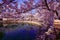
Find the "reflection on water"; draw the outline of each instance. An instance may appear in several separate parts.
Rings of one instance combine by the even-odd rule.
[[[4,40],[34,40],[39,28],[37,27],[39,26],[36,26],[28,24],[10,24],[6,26],[5,27],[5,35],[3,39]]]
[[[3,28],[4,30],[4,32],[1,32],[0,30],[0,40],[32,40],[36,39],[36,37],[39,31],[39,26],[28,24],[24,23],[26,24],[10,24],[4,27],[6,28]],[[40,29],[40,34],[44,34],[45,30],[44,26],[43,28],[42,26]],[[59,35],[58,33],[57,38],[56,40],[60,40],[60,35],[59,37],[60,33]],[[51,38],[52,37],[53,39],[53,35],[51,35],[47,37]],[[44,35],[39,35],[39,36],[43,36]],[[1,29],[1,28],[0,27],[0,29]],[[44,37],[45,37],[46,36],[44,36]]]
[[[28,24],[27,23],[21,23],[21,24],[8,24],[7,26],[3,27],[0,28],[0,30],[2,30],[3,32],[0,32],[0,40],[33,40],[37,38],[39,38],[39,40],[41,39],[40,37],[43,37],[42,40],[45,40],[45,38],[46,37],[44,33],[48,30],[45,27],[40,27],[36,25]],[[49,40],[52,39],[53,40],[52,38],[54,38],[55,37],[55,35],[51,34],[47,36],[48,38],[46,38],[47,40],[49,39]],[[49,38],[51,38],[49,39]],[[3,29],[3,30],[2,29]],[[58,35],[57,35],[58,36]]]

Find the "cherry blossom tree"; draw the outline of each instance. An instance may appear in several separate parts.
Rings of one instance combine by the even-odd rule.
[[[39,14],[39,19],[43,20],[42,21],[41,25],[42,23],[42,28],[39,30],[39,36],[38,34],[39,40],[44,40],[45,39],[45,35],[48,35],[48,38],[52,39],[53,40],[55,40],[55,38],[53,38],[54,35],[54,37],[56,36],[52,33],[54,33],[54,26],[53,25],[54,19],[60,19],[60,11],[59,13],[60,9],[60,1],[58,0],[49,0],[51,1],[47,0],[40,0],[35,4],[34,5],[35,1],[36,0],[30,0],[26,1],[28,0],[23,1],[23,5],[22,3],[20,9],[18,9],[18,5],[17,1],[13,0],[2,0],[3,2],[4,3],[0,3],[0,9],[3,9],[1,10],[0,11],[2,13],[4,14],[2,15],[6,15],[8,18],[10,15],[11,19],[12,17],[17,18],[18,14],[22,15],[20,14],[24,13],[28,13],[33,11],[30,11],[35,9],[35,12],[36,10]],[[43,34],[40,34],[40,30],[43,31],[41,33]],[[52,38],[49,37],[52,36],[53,37]],[[6,16],[2,16],[4,17]],[[37,38],[36,40],[38,40]],[[17,15],[16,16],[16,14],[17,14]],[[41,21],[40,20],[40,22],[41,22]],[[42,37],[43,37],[43,38],[42,39]],[[48,40],[49,39],[47,39],[47,40]]]

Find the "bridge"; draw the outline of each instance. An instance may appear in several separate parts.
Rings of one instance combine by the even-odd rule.
[[[25,21],[13,20],[5,20],[7,19],[3,20],[3,24],[8,25],[6,24],[11,24],[15,23],[13,24],[22,23],[28,23],[34,25],[42,26],[41,23],[34,21]],[[55,28],[59,28],[60,30],[60,20],[54,20],[54,26]]]
[[[37,22],[31,21],[5,21],[4,24],[11,24],[15,23],[13,24],[22,23],[28,23],[29,24],[41,26],[41,24]]]

